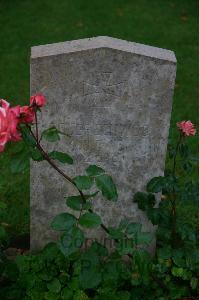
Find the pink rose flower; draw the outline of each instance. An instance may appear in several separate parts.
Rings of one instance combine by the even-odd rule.
[[[12,141],[17,141],[21,140],[21,136],[19,130],[18,132],[17,126],[19,122],[20,109],[20,105],[12,108],[11,109],[8,102],[2,99],[1,101],[0,99],[0,152],[4,151],[5,146],[7,142]]]
[[[35,118],[35,114],[33,108],[32,108],[28,106],[24,106],[20,107],[20,123],[33,123],[33,122]]]
[[[182,122],[178,122],[177,125],[178,129],[182,132],[184,136],[194,136],[196,133],[196,129],[194,125],[191,121],[180,121]]]
[[[46,100],[45,96],[41,95],[43,94],[37,94],[39,95],[34,95],[30,97],[30,105],[32,106],[36,105],[34,106],[40,107],[44,106],[46,104]]]

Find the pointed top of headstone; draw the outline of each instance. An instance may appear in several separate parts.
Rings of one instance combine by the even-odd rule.
[[[55,55],[88,50],[100,48],[109,48],[117,50],[122,51],[133,53],[139,55],[147,56],[153,58],[164,60],[176,63],[176,59],[175,55],[173,51],[156,47],[149,46],[124,40],[114,38],[106,36],[100,36],[96,37],[63,42],[43,45],[35,46],[31,48],[31,58],[35,58]]]

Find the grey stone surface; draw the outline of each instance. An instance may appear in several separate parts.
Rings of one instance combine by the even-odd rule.
[[[42,92],[49,99],[46,107],[42,109],[40,130],[54,125],[60,130],[66,132],[68,136],[63,136],[60,142],[55,144],[43,143],[49,151],[54,149],[67,152],[73,156],[75,161],[74,166],[60,165],[63,170],[72,176],[83,174],[86,167],[90,164],[96,164],[102,167],[112,176],[118,187],[119,198],[117,203],[111,203],[99,197],[94,200],[94,210],[100,214],[103,221],[107,226],[113,226],[118,224],[122,218],[126,217],[132,220],[142,222],[146,230],[154,230],[150,223],[132,200],[134,192],[144,190],[147,182],[150,178],[163,174],[172,103],[172,99],[176,70],[176,61],[174,53],[171,51],[106,37],[93,38],[42,46],[33,47],[31,57],[31,94]],[[38,250],[48,242],[57,238],[56,233],[49,229],[49,224],[55,215],[66,210],[64,196],[76,193],[69,183],[62,178],[45,162],[39,163],[31,162],[31,250]],[[99,229],[91,232],[90,237],[104,238],[104,232]]]

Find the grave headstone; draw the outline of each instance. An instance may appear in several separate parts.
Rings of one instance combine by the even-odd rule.
[[[48,151],[55,149],[71,154],[75,161],[74,166],[66,165],[59,165],[69,176],[83,175],[86,167],[90,164],[95,164],[104,168],[113,178],[117,186],[119,197],[116,203],[109,202],[98,196],[94,201],[94,210],[100,214],[105,226],[115,226],[125,217],[135,221],[141,222],[146,230],[153,230],[152,226],[145,216],[133,201],[133,193],[144,189],[149,179],[163,174],[172,105],[172,100],[176,70],[176,58],[172,51],[107,37],[92,38],[47,45],[32,47],[31,58],[31,94],[42,93],[47,97],[48,103],[42,110],[39,126],[41,130],[54,126],[67,134],[59,143],[44,143]],[[77,194],[73,188],[50,167],[47,162],[31,162],[31,250],[38,250],[47,243],[56,239],[58,235],[49,228],[54,215],[67,210],[64,196]],[[100,228],[91,232],[90,237],[105,238],[104,232]]]

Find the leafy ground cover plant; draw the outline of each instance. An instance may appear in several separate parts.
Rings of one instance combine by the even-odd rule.
[[[104,225],[99,214],[95,213],[92,207],[93,200],[98,193],[108,201],[117,201],[117,189],[110,175],[101,167],[94,165],[90,165],[86,168],[85,173],[72,178],[57,165],[56,161],[72,165],[74,160],[69,154],[58,151],[48,152],[42,145],[43,138],[49,142],[57,142],[64,133],[53,127],[40,133],[38,127],[38,113],[46,101],[44,95],[35,95],[30,98],[30,106],[17,106],[12,109],[7,101],[1,99],[0,116],[0,151],[5,151],[6,143],[22,141],[22,148],[11,161],[11,168],[17,172],[21,172],[26,166],[26,158],[29,157],[36,161],[46,160],[56,171],[74,186],[76,190],[75,194],[65,198],[66,205],[75,212],[73,213],[63,212],[55,217],[52,221],[51,227],[60,233],[60,238],[58,242],[49,244],[37,255],[30,254],[18,256],[15,261],[10,261],[1,250],[1,286],[0,295],[2,299],[89,299],[104,300],[112,298],[125,300],[176,299],[197,299],[199,292],[199,284],[198,280],[199,266],[198,234],[178,216],[178,204],[183,201],[197,201],[199,197],[199,188],[189,177],[184,179],[183,173],[190,174],[193,160],[186,143],[187,137],[196,135],[196,129],[190,121],[183,121],[177,124],[179,132],[179,138],[175,146],[169,145],[169,156],[173,162],[171,170],[166,170],[165,175],[151,179],[146,188],[146,192],[137,192],[132,200],[137,203],[140,210],[144,211],[153,225],[157,225],[157,250],[155,256],[151,257],[146,248],[154,238],[153,234],[142,231],[142,225],[127,219],[122,220],[117,228],[109,228]],[[114,247],[110,253],[106,246],[94,239],[89,247],[83,247],[87,241],[84,232],[84,228],[91,229],[101,227]],[[159,192],[163,194],[162,199],[158,207],[156,196]],[[5,229],[0,229],[2,241],[6,237]],[[35,124],[35,131],[31,128]],[[5,210],[4,205],[0,207]]]

